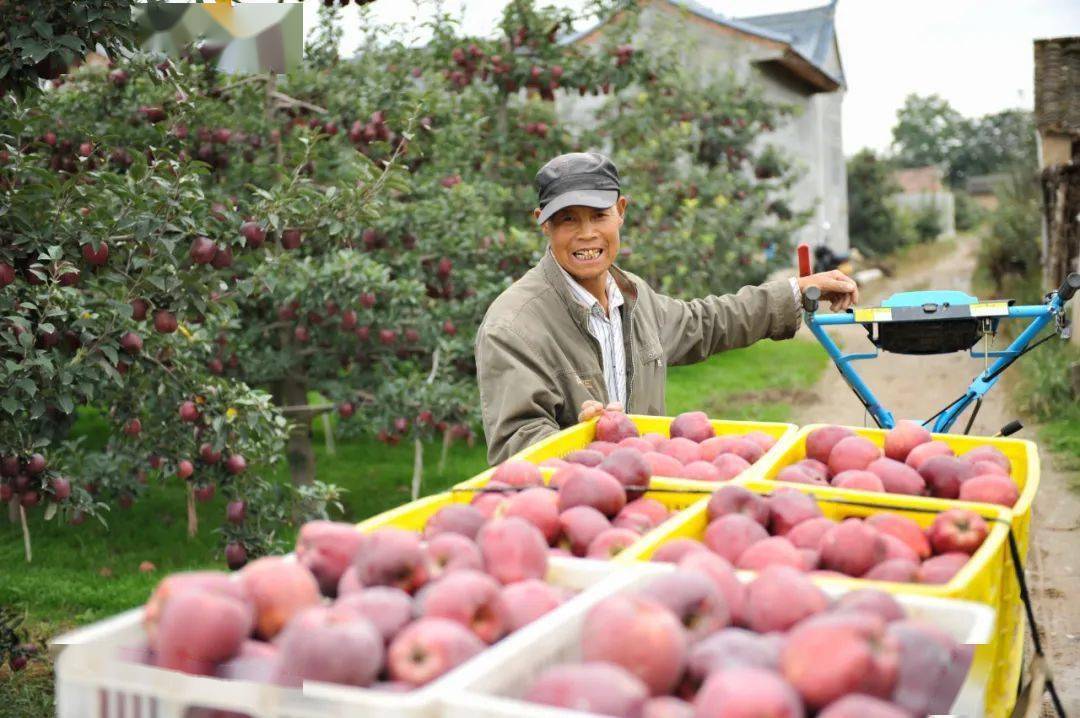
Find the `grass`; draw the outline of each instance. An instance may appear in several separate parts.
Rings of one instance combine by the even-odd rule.
[[[199,506],[200,530],[194,538],[187,538],[183,487],[172,484],[155,487],[126,511],[117,509],[108,515],[109,528],[90,521],[78,528],[40,520],[40,513],[31,518],[34,558],[31,564],[24,563],[20,526],[0,518],[0,605],[11,605],[24,614],[31,639],[40,644],[60,632],[142,604],[157,581],[169,572],[199,568],[223,569],[218,536],[213,530],[224,512],[223,498]],[[670,369],[667,392],[669,414],[700,408],[716,418],[780,421],[789,418],[793,396],[816,381],[827,361],[817,343],[795,340],[783,342],[763,341],[751,347],[718,355],[703,363]],[[345,488],[345,520],[357,521],[408,501],[414,449],[410,443],[391,447],[366,439],[338,440],[333,457],[326,452],[322,423],[316,420],[312,431],[319,479]],[[28,670],[13,675],[0,666],[0,717],[36,718],[53,715],[51,673],[45,661],[34,661]],[[435,472],[442,444],[426,445],[423,494],[433,493],[475,474],[486,467],[485,450],[481,442],[472,448],[458,442],[450,450],[444,474]],[[74,430],[94,445],[103,445],[108,429],[102,418],[91,410],[82,412]],[[143,561],[154,563],[154,571],[139,571]],[[275,478],[288,480],[282,465]]]
[[[667,390],[667,411],[672,415],[694,409],[703,410],[711,416],[727,419],[768,421],[786,421],[791,415],[791,401],[814,384],[827,363],[827,357],[816,341],[793,340],[784,342],[762,341],[748,348],[716,355],[706,362],[670,369]]]

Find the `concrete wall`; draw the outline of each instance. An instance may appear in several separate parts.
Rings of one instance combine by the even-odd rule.
[[[796,114],[774,131],[758,139],[758,149],[765,144],[774,144],[794,163],[802,175],[789,192],[794,210],[814,209],[814,216],[793,240],[814,245],[825,242],[836,251],[845,252],[849,249],[847,218],[846,167],[841,144],[842,131],[841,120],[842,91],[811,94],[807,85],[784,71],[754,63],[780,57],[783,49],[779,43],[749,38],[744,34],[681,11],[662,0],[650,4],[643,9],[635,45],[656,42],[651,37],[675,34],[683,63],[700,71],[703,80],[721,78],[731,73],[738,82],[760,85],[767,100],[796,106]],[[590,126],[607,97],[579,97],[576,92],[557,94],[557,109],[562,122],[571,126]],[[826,67],[838,75],[839,59],[834,46]],[[596,37],[584,39],[587,44]]]

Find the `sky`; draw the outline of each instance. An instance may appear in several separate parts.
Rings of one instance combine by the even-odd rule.
[[[839,0],[836,12],[837,35],[848,86],[843,103],[843,143],[846,156],[866,147],[887,152],[897,111],[909,93],[941,95],[964,116],[976,117],[1014,107],[1033,107],[1033,39],[1080,34],[1080,0]],[[460,16],[464,33],[491,36],[505,0],[443,0],[443,7]],[[698,0],[702,4],[726,16],[738,17],[794,10],[821,5],[827,0]],[[371,7],[377,20],[416,24],[417,6],[407,0],[378,0]],[[357,10],[351,6],[344,12],[343,52],[350,55],[359,37]],[[318,2],[306,2],[305,27],[314,27]],[[549,3],[580,10],[586,0],[559,0]],[[420,18],[431,11],[420,9]]]

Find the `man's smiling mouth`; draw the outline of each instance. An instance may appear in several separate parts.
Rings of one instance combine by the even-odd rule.
[[[588,261],[596,259],[601,255],[603,250],[598,248],[588,249],[578,250],[572,253],[575,258],[582,261]]]

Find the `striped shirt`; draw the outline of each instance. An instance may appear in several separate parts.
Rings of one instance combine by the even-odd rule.
[[[625,407],[627,403],[626,391],[627,387],[626,361],[621,316],[621,308],[624,303],[623,295],[610,274],[606,274],[609,314],[606,316],[599,300],[578,283],[567,271],[560,266],[576,300],[588,308],[588,332],[600,344],[604,377],[608,395],[608,403],[619,402]]]

